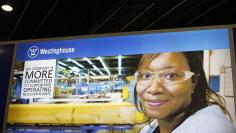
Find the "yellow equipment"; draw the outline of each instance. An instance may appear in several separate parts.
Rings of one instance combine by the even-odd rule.
[[[10,104],[9,107],[8,118],[7,122],[11,124],[68,124],[135,124],[136,121],[140,122],[142,120],[141,115],[137,115],[134,105],[127,103],[80,103],[78,104]]]

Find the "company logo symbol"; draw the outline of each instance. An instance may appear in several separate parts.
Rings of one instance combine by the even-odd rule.
[[[29,48],[27,52],[28,57],[33,58],[37,57],[38,53],[39,55],[39,51],[38,47],[34,46],[33,46]]]

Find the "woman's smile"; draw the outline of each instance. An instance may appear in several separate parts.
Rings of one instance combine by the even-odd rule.
[[[152,97],[152,99],[146,99],[143,101],[146,105],[147,106],[150,108],[159,108],[164,106],[168,103],[167,102],[171,101],[169,100],[165,98],[166,99],[162,98],[163,99],[160,98],[156,98],[158,97],[154,98],[156,97]]]
[[[144,102],[150,107],[155,107],[153,108],[160,107],[161,107],[165,105],[169,100],[148,100]]]

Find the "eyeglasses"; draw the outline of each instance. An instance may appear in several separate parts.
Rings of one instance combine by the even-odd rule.
[[[180,70],[172,69],[168,69],[157,72],[153,72],[145,70],[143,71],[139,71],[135,73],[135,77],[138,85],[144,88],[148,88],[151,84],[151,83],[155,76],[158,80],[159,84],[160,84],[165,87],[168,87],[176,85],[181,83],[191,78],[194,74],[193,72]]]

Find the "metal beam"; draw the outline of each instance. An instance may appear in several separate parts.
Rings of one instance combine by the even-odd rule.
[[[188,25],[192,23],[196,20],[203,16],[214,9],[218,7],[227,1],[228,0],[224,0],[220,2],[215,5],[204,12],[198,16],[189,21],[190,22],[185,23],[185,25]]]
[[[149,28],[159,21],[165,17],[177,8],[179,7],[187,1],[188,0],[184,0],[182,1],[168,11],[159,17],[154,21],[150,24],[143,28],[143,30],[145,30]]]
[[[53,4],[51,8],[44,18],[43,19],[39,25],[36,29],[34,33],[31,38],[32,38],[36,37],[34,36],[37,35],[37,34],[45,22],[52,12],[56,6],[59,1],[60,0],[56,0]]]
[[[143,11],[137,16],[124,26],[119,30],[122,31],[132,24],[133,23],[138,19],[145,13],[152,8],[155,4],[156,3],[153,3],[150,5]]]
[[[17,27],[18,27],[18,25],[23,17],[25,12],[26,12],[27,9],[31,1],[32,0],[28,0],[21,14],[20,13],[20,17],[18,18],[16,23],[8,38],[8,40],[12,40],[11,39],[15,32]]]

